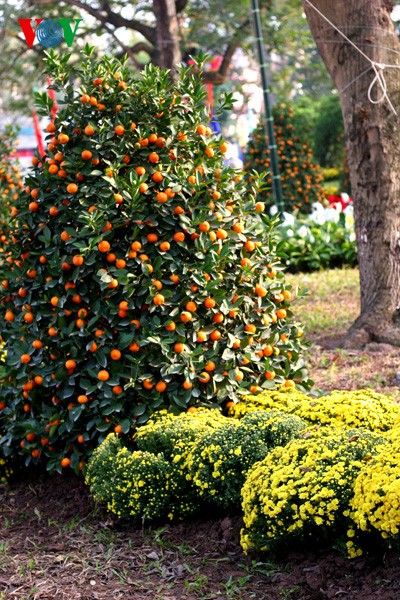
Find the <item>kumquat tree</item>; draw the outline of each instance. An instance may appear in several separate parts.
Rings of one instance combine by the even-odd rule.
[[[212,135],[201,77],[202,56],[195,67],[181,68],[175,83],[167,71],[148,65],[140,76],[133,79],[125,62],[112,58],[92,59],[92,48],[87,45],[80,68],[72,73],[67,57],[48,52],[47,71],[59,96],[60,111],[48,127],[45,157],[36,156],[25,187],[12,209],[17,221],[14,244],[7,257],[3,286],[3,337],[6,343],[8,378],[3,382],[0,424],[4,452],[23,454],[26,463],[44,461],[51,472],[70,466],[79,471],[90,453],[110,432],[127,434],[134,424],[143,424],[156,409],[168,408],[176,413],[199,406],[225,406],[243,393],[284,386],[307,389],[310,385],[302,358],[302,330],[292,314],[291,301],[296,292],[286,284],[274,234],[275,221],[264,216],[264,204],[256,200],[261,179],[255,175],[250,187],[239,171],[224,165],[225,141]],[[50,115],[52,103],[47,94],[38,94],[40,114]],[[233,99],[227,95],[218,110],[229,108]],[[73,89],[72,78],[80,84],[80,90]]]
[[[325,198],[324,188],[321,184],[323,177],[321,169],[314,159],[310,142],[302,137],[296,129],[296,122],[293,117],[293,107],[282,103],[275,106],[273,110],[274,118],[274,126],[279,166],[285,203],[285,209],[289,212],[299,212],[305,214],[312,212],[312,205],[317,202],[323,203]],[[269,149],[265,137],[262,121],[252,133],[246,154],[244,168],[248,174],[250,182],[253,176],[253,169],[260,173],[270,172],[270,164]],[[269,207],[275,202],[269,188],[260,192],[259,199]],[[267,175],[267,183],[271,184],[272,180],[270,175]]]

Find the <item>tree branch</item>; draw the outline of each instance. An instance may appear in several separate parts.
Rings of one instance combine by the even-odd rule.
[[[104,2],[102,5],[105,14],[102,14],[102,10],[93,7],[79,0],[65,0],[66,3],[85,11],[94,17],[104,25],[108,24],[118,28],[123,27],[134,30],[142,34],[151,44],[155,44],[156,40],[156,29],[147,25],[136,19],[127,19],[112,11],[109,6],[108,2]],[[53,4],[54,0],[34,0],[34,4],[39,5]]]
[[[151,56],[155,49],[145,42],[139,42],[133,45],[130,49],[132,52],[137,53],[143,51],[150,55]]]
[[[10,70],[26,52],[26,49],[23,48],[19,53],[15,55],[14,59],[11,64],[7,63],[1,70],[0,68],[0,77],[5,73],[10,71]],[[17,39],[19,39],[17,35]]]
[[[249,24],[250,20],[247,18],[236,31],[234,36],[227,46],[218,71],[204,71],[203,78],[204,83],[209,83],[215,85],[223,84],[226,80],[230,69],[230,64],[235,51],[241,46],[240,36],[243,31]]]
[[[134,57],[135,51],[131,48],[127,47],[122,41],[117,38],[115,31],[111,29],[107,23],[104,24],[104,25],[109,34],[113,37],[122,49],[128,56],[129,58],[137,69],[140,69],[140,66],[135,56]]]
[[[25,39],[19,36],[16,32],[12,30],[7,30],[5,27],[4,31],[5,35],[12,37],[21,44],[22,49],[21,53],[19,57],[26,53],[28,51],[33,51],[39,56],[43,59],[43,51],[36,46],[34,44],[32,47],[28,47]],[[12,64],[14,64],[18,61],[14,60]],[[10,65],[8,65],[9,69]]]
[[[176,12],[178,14],[182,12],[186,7],[188,0],[175,0]]]

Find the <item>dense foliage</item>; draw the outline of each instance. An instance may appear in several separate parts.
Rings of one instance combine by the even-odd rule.
[[[275,223],[263,215],[264,205],[256,200],[259,181],[248,187],[240,172],[224,165],[225,141],[212,136],[199,67],[182,68],[177,83],[172,82],[167,72],[150,66],[134,81],[124,63],[107,57],[95,62],[88,46],[79,71],[71,73],[67,58],[50,52],[47,67],[64,106],[48,129],[45,158],[36,157],[24,191],[14,205],[18,223],[17,240],[7,260],[7,296],[3,295],[8,371],[1,422],[6,453],[18,450],[28,462],[45,459],[50,470],[70,465],[78,469],[89,453],[111,431],[127,433],[134,422],[144,423],[152,412],[165,406],[178,411],[199,403],[220,404],[236,398],[239,390],[257,391],[263,387],[309,385],[301,356],[303,343],[290,306],[292,295],[276,252]],[[47,94],[38,95],[42,113],[49,113],[52,104]],[[78,75],[82,87],[76,92],[69,81]],[[231,106],[231,99],[226,97],[224,108]]]
[[[320,168],[313,158],[313,153],[310,141],[296,131],[292,107],[283,103],[275,106],[273,111],[274,127],[278,157],[278,162],[281,178],[285,209],[289,212],[297,211],[303,213],[309,213],[314,203],[323,201],[325,193],[321,183],[323,176]],[[272,184],[268,144],[265,137],[263,122],[252,133],[245,156],[244,169],[249,172],[249,180],[253,179],[251,174],[254,169],[259,173],[269,172],[267,183]],[[274,204],[270,189],[259,194],[259,199],[265,202],[268,207]]]
[[[311,216],[294,217],[291,222],[282,222],[278,229],[281,241],[281,248],[287,256],[286,263],[288,271],[293,273],[300,272],[310,272],[318,270],[348,266],[352,267],[357,265],[357,249],[353,218],[341,212],[337,220],[319,222]]]

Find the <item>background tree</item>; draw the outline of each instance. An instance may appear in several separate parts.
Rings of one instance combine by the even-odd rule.
[[[98,53],[128,54],[131,67],[140,70],[148,62],[173,69],[181,58],[185,62],[200,49],[213,56],[222,55],[222,61],[217,71],[205,70],[204,81],[220,85],[228,80],[234,54],[239,47],[250,55],[254,54],[254,40],[252,34],[249,0],[238,0],[234,3],[221,0],[147,0],[139,3],[114,0],[93,2],[89,0],[21,0],[11,3],[6,0],[0,0],[0,38],[2,45],[0,56],[0,74],[2,78],[2,105],[25,111],[33,87],[39,87],[46,83],[37,77],[43,70],[43,48],[36,44],[29,49],[18,24],[18,17],[32,17],[59,18],[61,13],[64,18],[82,17],[77,35],[71,48],[73,62],[78,60],[79,52],[87,41],[96,45]],[[332,84],[317,50],[301,9],[301,0],[262,0],[261,5],[265,42],[271,55],[271,77],[274,91],[279,101],[301,94],[318,97],[330,91]]]
[[[322,202],[324,198],[324,192],[321,182],[323,178],[321,170],[313,157],[311,142],[307,137],[306,133],[307,129],[295,118],[292,106],[282,103],[275,106],[273,110],[275,137],[277,148],[279,169],[281,176],[285,210],[289,212],[295,211],[307,214],[311,212],[312,204],[316,202]],[[270,171],[270,159],[268,147],[264,135],[264,128],[262,122],[252,134],[245,157],[244,169],[250,173],[250,180],[252,177],[251,172],[255,170],[260,173],[269,172],[267,183],[271,186],[272,182]],[[275,203],[270,188],[259,193],[259,199],[269,207]]]
[[[332,84],[312,36],[306,19],[301,7],[301,0],[272,0],[270,9],[262,11],[264,38],[270,62],[270,68],[271,88],[278,101],[285,102],[300,97],[318,98],[331,92]]]
[[[204,77],[205,82],[218,84],[225,81],[229,72],[232,58],[237,48],[243,44],[251,32],[248,1],[243,0],[233,3],[227,3],[220,0],[207,0],[201,3],[197,0],[149,0],[139,3],[127,3],[123,0],[116,0],[93,2],[89,0],[21,0],[15,4],[0,0],[0,38],[3,44],[0,60],[0,74],[5,82],[9,100],[15,105],[15,97],[20,100],[18,108],[22,108],[27,94],[31,94],[31,88],[38,85],[37,72],[43,72],[44,49],[38,45],[28,48],[18,23],[18,17],[59,18],[62,13],[63,18],[84,18],[79,26],[77,35],[71,48],[72,60],[78,60],[79,51],[88,40],[93,40],[100,55],[104,50],[117,55],[128,54],[130,65],[140,70],[147,62],[174,70],[181,60],[186,60],[199,49],[223,55],[218,71],[205,70]],[[270,7],[270,0],[263,0],[264,7]],[[210,22],[209,14],[215,15],[215,21]]]
[[[348,160],[354,205],[361,289],[361,314],[349,332],[349,341],[373,339],[400,345],[400,177],[399,115],[392,110],[387,99],[374,103],[369,100],[368,91],[375,74],[370,62],[321,17],[307,0],[302,1],[313,34],[327,68],[339,92],[347,139]],[[334,3],[329,0],[314,0],[314,6],[335,24],[344,29],[347,36],[376,64],[397,64],[400,45],[391,16],[393,3],[387,0],[338,0]],[[387,69],[379,72],[385,77],[388,97],[396,108],[400,109],[400,69]],[[372,94],[374,101],[382,96],[382,90],[375,84]]]

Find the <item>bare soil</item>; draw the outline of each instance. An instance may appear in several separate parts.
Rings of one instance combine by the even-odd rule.
[[[150,528],[134,527],[130,524],[115,521],[101,508],[94,505],[82,480],[72,477],[35,475],[16,482],[1,491],[0,556],[0,598],[19,600],[110,600],[114,599],[157,600],[185,600],[226,598],[272,600],[288,598],[298,600],[321,600],[337,598],[352,600],[398,600],[400,596],[400,557],[394,553],[377,554],[349,561],[332,550],[294,548],[290,554],[283,557],[244,557],[239,544],[240,517],[212,518]]]
[[[371,388],[379,392],[392,395],[396,400],[400,400],[400,348],[389,345],[372,342],[368,344],[361,350],[347,350],[337,346],[343,341],[343,335],[333,337],[317,338],[313,344],[308,359],[308,366],[315,385],[314,389],[325,393],[335,389],[344,389],[351,390],[367,388]],[[399,372],[399,379],[395,378]]]

